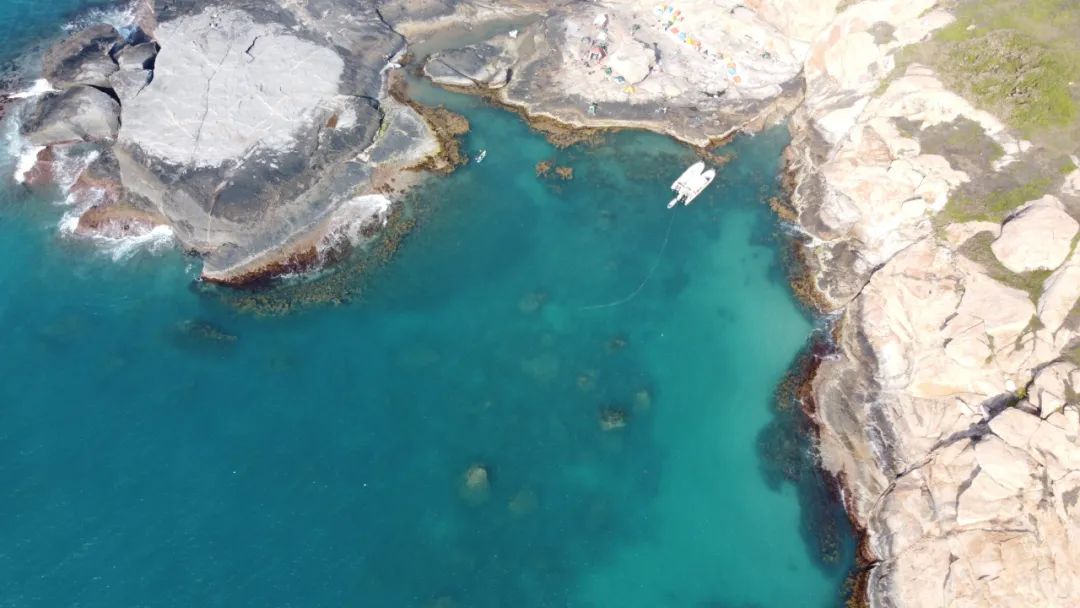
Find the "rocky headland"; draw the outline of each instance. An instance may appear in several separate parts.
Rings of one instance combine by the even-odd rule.
[[[388,94],[387,64],[405,48],[405,40],[383,22],[374,6],[331,3],[154,0],[136,4],[137,28],[123,36],[110,25],[88,27],[52,47],[42,59],[42,75],[54,90],[22,107],[21,135],[39,150],[37,174],[54,175],[60,170],[48,167],[75,156],[83,159],[71,195],[85,212],[77,225],[82,232],[125,230],[130,233],[168,226],[182,246],[204,258],[203,278],[224,283],[239,283],[316,264],[322,244],[338,242],[342,236],[368,235],[385,220],[390,203],[381,174],[409,175],[400,170],[419,165],[441,149],[435,133],[415,110]]]
[[[727,0],[558,2],[459,0],[316,1],[144,0],[138,3],[138,29],[126,36],[105,25],[77,33],[45,55],[42,74],[56,90],[21,107],[23,137],[38,148],[24,179],[46,182],[74,152],[91,159],[71,187],[87,201],[78,230],[125,234],[168,226],[183,246],[204,256],[206,279],[234,283],[319,262],[320,245],[345,233],[372,239],[391,205],[382,180],[445,155],[432,119],[391,89],[397,61],[407,49],[427,77],[443,85],[487,96],[542,126],[652,129],[700,147],[786,120],[793,135],[787,154],[790,198],[774,206],[794,230],[798,293],[832,321],[833,353],[818,360],[802,394],[817,425],[821,466],[836,478],[851,519],[860,533],[860,579],[853,602],[879,606],[1080,606],[1080,250],[1080,161],[1077,157],[1080,53],[1072,36],[1080,11],[1065,2],[1040,2],[1034,9],[1017,0],[970,2],[923,0]]]

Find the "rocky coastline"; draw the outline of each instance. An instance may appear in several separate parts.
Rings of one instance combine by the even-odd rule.
[[[1022,173],[1009,206],[967,219],[956,208],[995,197],[976,184],[1008,180],[1048,150],[949,85],[958,78],[910,58],[958,19],[964,3],[876,1],[799,5],[783,2],[677,3],[684,18],[670,21],[694,37],[704,23],[721,24],[694,44],[681,36],[656,39],[655,17],[671,17],[652,3],[598,3],[573,13],[555,8],[519,30],[433,54],[426,64],[426,76],[444,85],[472,91],[532,116],[587,128],[628,127],[651,129],[699,146],[785,118],[794,137],[787,154],[789,199],[772,205],[795,231],[795,289],[801,299],[831,320],[833,350],[810,367],[801,392],[803,408],[815,422],[822,467],[833,476],[859,538],[859,575],[852,602],[874,606],[1075,605],[1080,599],[1075,580],[1080,558],[1075,549],[1080,422],[1077,408],[1080,282],[1076,282],[1077,169],[1075,145],[1052,177]],[[692,90],[679,89],[681,70],[716,60],[738,64],[722,94],[698,95],[717,82],[697,77]],[[959,39],[983,26],[977,21],[950,35]],[[759,52],[739,46],[748,40]]]
[[[1080,237],[1080,154],[1046,133],[1073,123],[1040,129],[975,97],[943,58],[991,26],[965,16],[966,3],[931,0],[598,2],[388,0],[347,8],[336,2],[145,0],[139,3],[139,29],[126,37],[107,26],[83,30],[47,53],[43,74],[56,90],[21,107],[24,138],[38,148],[33,174],[60,173],[49,167],[71,157],[89,158],[75,192],[86,199],[81,231],[139,232],[167,224],[184,247],[203,255],[205,280],[238,285],[318,265],[344,241],[358,247],[376,238],[399,192],[418,168],[446,172],[463,160],[452,139],[468,126],[410,102],[400,91],[400,61],[408,47],[428,79],[445,86],[486,97],[571,140],[595,129],[642,128],[666,134],[700,148],[786,120],[792,135],[784,178],[790,196],[771,205],[794,232],[795,293],[831,323],[831,349],[816,354],[797,396],[814,425],[821,466],[833,479],[861,542],[853,604],[876,606],[1080,606]],[[289,66],[283,79],[266,66]]]

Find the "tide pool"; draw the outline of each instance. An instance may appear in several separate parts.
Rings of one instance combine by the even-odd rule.
[[[774,419],[773,393],[814,329],[792,300],[780,259],[782,236],[764,201],[776,194],[783,130],[737,140],[716,182],[689,208],[666,211],[670,181],[695,158],[688,150],[661,136],[620,131],[598,145],[555,150],[513,115],[471,99],[417,86],[415,95],[466,114],[474,127],[463,143],[472,155],[486,148],[487,158],[428,184],[409,202],[418,222],[393,259],[372,272],[347,304],[306,308],[284,316],[259,316],[234,309],[217,292],[193,285],[199,263],[178,253],[140,254],[119,263],[89,245],[57,236],[62,207],[10,184],[10,160],[0,166],[0,321],[5,329],[0,381],[0,606],[108,606],[637,607],[836,606],[853,556],[849,537],[839,537],[839,558],[823,560],[812,532],[835,524],[835,512],[807,518],[794,483],[776,483],[768,433],[784,432]],[[573,179],[537,175],[534,166],[544,160],[573,169]],[[469,487],[468,472],[482,469],[488,479]],[[45,7],[42,20],[61,18]]]

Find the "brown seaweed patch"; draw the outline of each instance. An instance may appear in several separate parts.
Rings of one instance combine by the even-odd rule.
[[[238,336],[229,332],[217,324],[201,319],[190,319],[179,322],[175,325],[170,333],[171,340],[174,345],[184,350],[209,354],[217,354],[231,349],[238,340]]]
[[[817,412],[812,390],[812,381],[820,365],[833,351],[832,343],[825,334],[817,334],[792,366],[788,374],[776,389],[772,421],[758,434],[757,443],[762,475],[769,486],[778,490],[784,483],[791,483],[796,488],[801,506],[800,532],[821,569],[832,570],[843,566],[844,550],[843,529],[850,516],[842,511],[841,495],[834,477],[820,468],[815,456],[815,442],[819,431],[812,416]]]
[[[315,306],[338,305],[346,303],[361,292],[364,282],[371,273],[391,260],[408,234],[415,228],[416,220],[404,213],[404,205],[394,205],[386,225],[367,249],[362,251],[339,252],[343,258],[321,275],[298,281],[265,278],[281,276],[277,274],[264,275],[261,281],[239,288],[212,287],[223,302],[240,311],[258,315],[276,316]]]
[[[427,123],[434,133],[439,145],[439,152],[413,168],[419,170],[426,170],[447,175],[468,161],[468,156],[462,152],[460,138],[469,132],[471,127],[466,118],[443,107],[429,107],[414,100],[407,94],[407,81],[402,73],[395,71],[390,74],[388,92],[395,100],[408,106],[418,113]]]
[[[500,89],[486,89],[470,87],[461,87],[439,83],[439,86],[449,91],[482,98],[493,105],[516,113],[531,129],[544,137],[550,143],[558,148],[566,148],[581,144],[590,145],[599,145],[607,134],[621,130],[621,127],[592,127],[567,123],[546,115],[531,114],[523,107],[508,103],[501,97]]]
[[[798,213],[785,197],[778,196],[774,196],[767,199],[767,204],[776,216],[782,221],[795,224],[798,220]]]

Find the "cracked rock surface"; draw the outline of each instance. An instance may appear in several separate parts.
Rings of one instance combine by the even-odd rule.
[[[285,271],[279,261],[320,240],[320,231],[342,223],[333,217],[346,207],[351,222],[360,208],[350,202],[373,193],[372,173],[380,167],[391,171],[419,163],[438,150],[432,132],[415,111],[389,98],[383,78],[389,61],[404,48],[404,39],[384,22],[373,2],[214,0],[154,0],[137,4],[139,28],[129,41],[122,40],[110,26],[97,26],[74,34],[48,52],[46,73],[64,92],[44,98],[30,111],[29,140],[43,146],[77,140],[103,143],[117,170],[110,180],[117,209],[95,215],[114,217],[126,210],[139,217],[149,214],[169,225],[183,246],[204,256],[203,278],[234,284],[260,278],[262,270]],[[363,207],[373,214],[385,214],[386,205]],[[101,90],[70,84],[90,80]]]

